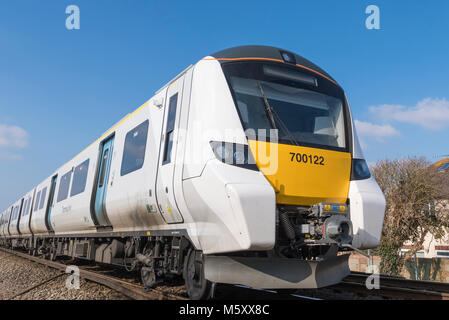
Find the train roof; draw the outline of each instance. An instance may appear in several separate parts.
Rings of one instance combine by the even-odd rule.
[[[290,51],[278,47],[255,45],[248,45],[246,46],[239,46],[226,49],[217,52],[211,55],[210,56],[221,62],[236,60],[268,60],[294,64],[319,74],[327,78],[330,78],[335,84],[335,80],[325,71],[310,61],[299,55]],[[292,62],[291,57],[295,57]]]

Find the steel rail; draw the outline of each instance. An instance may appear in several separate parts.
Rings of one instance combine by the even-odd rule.
[[[79,268],[80,272],[80,278],[83,278],[92,281],[110,288],[134,300],[188,300],[187,298],[163,292],[159,290],[150,290],[145,292],[142,286],[130,283],[122,280]],[[1,251],[9,253],[55,269],[60,270],[65,272],[68,265],[53,261],[33,256],[20,252],[10,250],[4,248],[0,248]]]
[[[85,270],[90,268],[92,265],[77,265],[80,271],[80,277],[106,286],[134,300],[188,300],[188,298],[165,292],[159,288],[155,288],[145,292],[143,286],[100,273],[103,270],[95,271]],[[283,294],[275,291],[258,289],[237,285],[219,285],[218,294],[214,299],[222,300],[223,299],[233,299],[237,297],[245,299],[280,300],[320,300],[322,299],[295,294]],[[10,254],[7,256],[18,256],[62,271],[63,273],[55,277],[56,278],[62,275],[70,275],[65,273],[66,269],[74,260],[56,262],[29,255],[25,253],[4,248],[0,248],[0,250]],[[46,279],[44,282],[25,290],[27,292],[45,283],[50,282]],[[17,297],[26,292],[21,292]],[[233,287],[239,291],[232,290]],[[82,259],[80,262],[84,262]]]
[[[429,289],[432,291],[436,291],[444,293],[449,293],[449,283],[440,282],[428,280],[420,280],[408,279],[396,276],[385,275],[381,274],[380,277],[380,283],[385,283],[389,286],[393,285],[396,286],[403,287],[404,285],[408,288],[413,289]],[[363,280],[364,282],[366,278],[372,274],[366,273],[354,272],[344,279],[348,280],[352,279],[358,281]]]
[[[379,289],[368,289],[366,285],[366,280],[371,274],[356,273],[352,273],[340,283],[331,287],[333,289],[338,289],[351,292],[359,293],[371,296],[380,296],[388,298],[392,298],[436,300],[449,300],[449,284],[431,281],[413,280],[390,276],[384,275],[379,275]]]
[[[369,296],[379,296],[389,298],[422,299],[441,300],[449,300],[449,284],[430,281],[413,280],[390,276],[380,275],[379,281],[380,289],[368,289],[365,284],[366,280],[371,274],[359,273],[352,273],[340,283],[323,289],[328,289],[359,294],[363,294]],[[142,286],[113,277],[84,269],[79,265],[80,277],[92,281],[110,288],[120,293],[133,300],[188,300],[188,298],[168,293],[156,288],[145,291]],[[10,255],[14,255],[65,272],[68,265],[66,264],[45,259],[9,249],[0,248],[0,250]],[[309,297],[300,295],[301,290],[296,294],[286,295],[290,298],[318,300],[320,297]],[[49,279],[35,286],[28,288],[23,292],[16,294],[13,298],[21,295],[53,279]]]

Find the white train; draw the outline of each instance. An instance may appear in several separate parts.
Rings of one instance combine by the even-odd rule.
[[[214,283],[240,284],[258,288],[286,289],[322,287],[336,283],[349,273],[347,255],[339,255],[338,251],[373,248],[379,244],[385,209],[385,200],[364,159],[344,91],[325,71],[298,55],[275,47],[259,46],[243,46],[224,50],[206,57],[184,71],[163,87],[148,101],[108,130],[96,141],[2,212],[0,229],[3,246],[26,249],[32,254],[41,254],[51,259],[63,255],[126,266],[128,270],[140,270],[144,285],[151,287],[171,277],[183,276],[190,296],[195,299],[209,298]]]

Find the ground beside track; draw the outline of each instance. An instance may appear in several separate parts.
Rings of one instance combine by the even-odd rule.
[[[82,279],[80,279],[80,289],[67,289],[65,283],[68,276],[57,270],[2,251],[0,251],[0,300],[6,300],[10,299],[19,300],[124,300],[129,298],[107,287]]]

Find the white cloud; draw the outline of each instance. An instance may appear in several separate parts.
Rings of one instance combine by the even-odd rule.
[[[28,133],[23,129],[17,126],[12,126],[4,125],[0,124],[0,147],[4,147],[23,148],[28,145]]]
[[[449,127],[449,101],[444,98],[442,99],[437,99],[427,98],[420,101],[414,106],[410,107],[402,105],[395,105],[385,104],[383,105],[370,107],[370,112],[371,112],[382,119],[388,121],[395,121],[414,124],[421,126],[428,129],[437,130]]]
[[[399,132],[395,128],[388,124],[383,125],[373,124],[373,123],[355,120],[355,124],[357,132],[360,137],[370,137],[375,139],[379,141],[383,141],[386,138],[399,135]],[[361,143],[362,145],[362,140]]]

